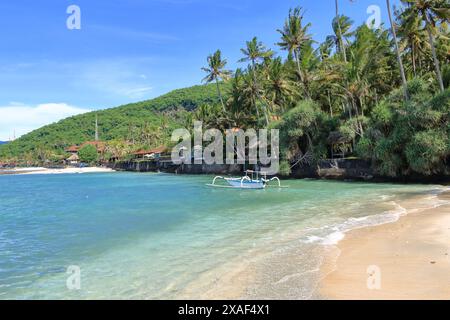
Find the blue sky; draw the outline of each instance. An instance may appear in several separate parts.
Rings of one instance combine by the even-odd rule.
[[[331,21],[334,15],[334,0],[277,0],[113,0],[16,0],[0,2],[0,140],[7,140],[15,129],[18,136],[42,125],[70,115],[90,110],[101,109],[151,98],[177,88],[199,84],[204,76],[200,68],[205,65],[206,56],[220,47],[228,61],[230,69],[237,68],[241,49],[246,41],[257,35],[265,44],[279,52],[275,45],[279,38],[276,28],[281,28],[290,7],[301,6],[306,10],[305,19],[312,24],[311,32],[316,40],[322,40],[331,32]],[[348,15],[358,24],[364,23],[369,16],[366,12],[369,5],[380,5],[383,21],[387,20],[384,0],[340,0],[341,13]],[[67,6],[75,4],[81,8],[81,30],[67,30]]]

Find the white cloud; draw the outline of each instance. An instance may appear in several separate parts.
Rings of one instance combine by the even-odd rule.
[[[6,141],[12,139],[15,131],[16,138],[22,135],[48,124],[58,121],[67,117],[91,111],[87,109],[72,106],[65,103],[52,103],[40,104],[36,106],[30,106],[15,102],[10,104],[7,106],[0,106],[0,141]]]

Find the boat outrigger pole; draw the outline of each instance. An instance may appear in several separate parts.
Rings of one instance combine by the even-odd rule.
[[[267,177],[268,173],[260,171],[246,170],[244,176],[240,178],[228,178],[220,176],[216,176],[213,180],[212,184],[207,184],[208,186],[215,187],[225,188],[248,189],[264,189],[267,187],[273,187],[282,188],[280,179],[277,177],[273,177],[269,179]],[[216,182],[218,180],[222,180],[226,181],[229,185],[217,185]],[[268,184],[273,181],[277,181],[279,185],[270,185]]]

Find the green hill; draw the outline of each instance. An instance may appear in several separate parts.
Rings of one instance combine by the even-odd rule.
[[[192,110],[205,103],[214,103],[218,101],[215,85],[199,85],[187,88],[175,90],[157,98],[140,102],[74,116],[64,119],[56,123],[50,124],[31,132],[8,144],[0,146],[0,159],[20,158],[28,154],[43,150],[49,150],[57,154],[62,154],[65,147],[94,139],[95,133],[95,117],[98,117],[99,132],[100,140],[107,141],[118,139],[134,140],[139,135],[155,136],[168,135],[173,127],[179,123],[183,113]]]

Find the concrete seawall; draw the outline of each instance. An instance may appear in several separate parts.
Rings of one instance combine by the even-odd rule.
[[[241,174],[244,170],[244,165],[230,165],[222,164],[224,165],[216,164],[211,165],[203,164],[186,164],[178,165],[168,161],[156,161],[150,160],[148,161],[139,161],[117,162],[111,165],[113,169],[121,171],[148,172],[162,172],[182,174],[219,174],[228,175]]]
[[[310,178],[336,180],[350,180],[380,182],[417,183],[434,184],[444,184],[446,185],[450,183],[450,176],[442,174],[426,176],[413,173],[404,176],[394,177],[389,177],[378,174],[374,169],[370,161],[358,159],[328,159],[321,160],[312,165],[308,165],[298,166],[294,168],[289,176],[285,176],[279,175],[280,177],[297,179]],[[193,164],[176,165],[169,161],[161,161],[150,160],[146,161],[132,161],[111,163],[109,167],[119,171],[146,172],[161,172],[181,174],[200,174],[241,176],[245,169],[253,169],[252,165],[225,165],[216,164],[212,165],[200,164],[201,165]]]
[[[343,180],[343,179],[366,180],[370,180],[374,178],[374,174],[369,162],[357,159],[341,159],[337,160],[320,160],[317,164],[308,166],[300,166],[293,169],[290,178],[319,178]],[[117,162],[111,165],[113,169],[121,171],[146,172],[162,172],[182,174],[241,175],[244,170],[244,165],[225,165],[215,164],[211,165],[201,164],[190,164],[176,165],[169,161],[158,161],[151,160],[147,161],[139,161]],[[247,166],[247,168],[252,168],[252,166]]]

